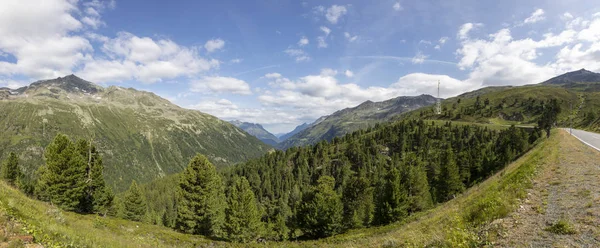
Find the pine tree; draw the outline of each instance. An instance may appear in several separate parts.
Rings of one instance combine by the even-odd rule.
[[[310,237],[327,237],[338,233],[342,230],[343,210],[343,204],[339,195],[334,191],[335,180],[333,177],[327,176],[321,176],[318,180],[318,185],[311,193],[307,194],[298,213],[299,223],[300,227],[305,234]]]
[[[145,216],[147,212],[147,204],[145,199],[135,180],[131,184],[123,199],[123,215],[122,217],[129,220],[137,221],[141,221]]]
[[[58,134],[53,141],[47,147],[45,153],[46,165],[40,167],[38,172],[40,176],[38,183],[38,194],[41,198],[49,201],[65,210],[82,212],[86,209],[84,208],[86,184],[85,183],[86,165],[82,157],[77,154],[75,146],[68,137],[62,134]]]
[[[406,154],[403,159],[405,174],[406,172],[406,179],[407,183],[405,185],[408,194],[409,212],[413,213],[427,209],[432,206],[432,200],[430,192],[430,188],[427,179],[427,174],[421,160],[415,155],[417,154],[411,152]]]
[[[194,234],[199,234],[219,237],[222,233],[222,229],[224,221],[225,198],[221,178],[214,167],[204,156],[197,154],[190,162],[182,174],[178,189],[176,229],[182,232]]]
[[[15,153],[11,152],[10,153],[8,157],[4,162],[0,170],[0,177],[7,181],[10,185],[15,185],[16,181],[17,180],[19,175],[18,158]]]
[[[438,189],[439,195],[438,199],[440,199],[443,201],[449,200],[453,198],[464,190],[464,185],[460,179],[459,169],[456,163],[452,149],[449,145],[444,153],[444,158],[442,161],[440,176],[440,185]]]
[[[377,199],[375,213],[375,218],[374,220],[376,224],[385,224],[398,221],[407,216],[408,212],[408,193],[403,184],[401,174],[397,167],[400,167],[397,165],[392,165],[387,174],[377,188]]]
[[[373,194],[373,190],[368,179],[360,177],[358,178],[352,178],[346,186],[344,192],[342,200],[344,203],[344,223],[347,228],[354,228],[368,226],[372,221],[374,213]]]
[[[105,181],[103,175],[103,165],[102,160],[95,146],[90,144],[87,140],[81,139],[77,141],[77,151],[82,158],[86,161],[86,181],[85,212],[106,213],[112,204],[114,196],[111,189],[105,185]]]
[[[229,190],[227,201],[228,205],[226,210],[225,227],[228,239],[237,242],[246,242],[257,239],[262,232],[261,214],[258,208],[258,204],[246,178],[235,176]]]

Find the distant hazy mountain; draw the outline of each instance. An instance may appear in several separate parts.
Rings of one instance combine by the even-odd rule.
[[[393,117],[402,113],[433,104],[436,102],[436,98],[429,95],[421,95],[419,96],[403,96],[380,102],[367,101],[353,108],[347,108],[336,112],[328,116],[323,116],[303,130],[283,141],[278,146],[279,149],[286,149],[295,146],[301,146],[316,143],[321,140],[329,140],[363,128],[366,128],[371,125],[389,120]]]
[[[279,138],[280,142],[282,142],[286,140],[296,134],[302,131],[310,126],[310,124],[306,123],[304,123],[298,126],[293,130],[291,132],[280,135]]]
[[[276,136],[264,129],[262,125],[255,123],[242,122],[237,120],[229,122],[240,128],[250,134],[256,137],[260,140],[267,144],[272,146],[276,146],[279,142],[279,140]]]
[[[14,90],[5,88],[0,89],[0,158],[4,158],[12,150],[19,155],[27,174],[33,174],[39,165],[43,163],[43,150],[58,132],[66,134],[72,139],[81,138],[92,139],[103,155],[106,181],[119,191],[127,188],[133,179],[143,183],[165,175],[180,172],[196,153],[204,154],[214,163],[219,166],[229,165],[262,155],[272,148],[252,136],[231,124],[215,117],[198,111],[181,108],[152,93],[114,86],[106,88],[94,84],[72,75],[49,80],[38,81],[28,86]]]

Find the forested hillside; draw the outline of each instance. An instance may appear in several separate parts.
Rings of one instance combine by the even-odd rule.
[[[329,142],[323,141],[313,146],[277,151],[223,171],[226,200],[235,196],[234,192],[246,191],[245,180],[254,194],[247,202],[248,206],[256,204],[260,207],[254,213],[261,217],[245,223],[259,222],[260,232],[248,234],[252,237],[263,237],[273,240],[326,237],[353,228],[382,225],[402,220],[412,214],[432,207],[455,197],[467,188],[480,182],[528,150],[541,134],[539,129],[524,129],[513,127],[500,130],[491,130],[486,127],[467,125],[455,125],[449,122],[443,125],[421,121],[404,121],[381,125],[365,130],[361,130]],[[149,203],[149,221],[177,228],[177,197],[170,197],[179,192],[171,185],[181,179],[171,178],[145,186],[146,197],[160,196],[157,202]],[[222,203],[224,209],[237,201],[227,200],[228,204]],[[242,230],[245,225],[239,224]]]

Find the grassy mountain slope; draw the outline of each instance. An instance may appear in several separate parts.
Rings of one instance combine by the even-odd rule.
[[[215,165],[222,166],[237,163],[266,153],[270,148],[259,140],[227,122],[220,120],[213,116],[192,110],[183,109],[152,93],[112,86],[107,88],[100,87],[71,75],[63,78],[37,82],[28,87],[21,88],[17,90],[3,90],[5,97],[0,100],[0,126],[4,131],[0,132],[0,156],[4,156],[11,151],[16,151],[25,167],[26,174],[33,175],[35,170],[43,163],[43,149],[57,133],[65,133],[73,139],[78,138],[91,139],[103,154],[105,169],[104,174],[109,184],[117,191],[125,190],[134,178],[139,182],[147,182],[162,176],[181,171],[196,153],[205,154]]]
[[[279,144],[279,139],[274,135],[268,131],[264,129],[262,125],[256,123],[252,123],[237,121],[238,120],[234,121],[230,121],[230,123],[252,135],[267,144],[273,146],[277,145],[278,142]]]
[[[278,146],[278,148],[285,149],[296,146],[301,146],[314,144],[322,140],[329,140],[360,129],[364,129],[374,124],[391,120],[396,115],[436,103],[436,98],[429,95],[421,95],[419,96],[403,96],[380,102],[367,101],[355,107],[340,110],[328,116],[324,116],[320,118],[308,127],[282,142]]]
[[[290,133],[283,134],[280,136],[279,137],[280,142],[284,141],[298,133],[302,131],[310,126],[310,124],[306,123],[302,123],[304,124],[299,125],[294,128],[295,129],[289,132]]]
[[[589,92],[553,85],[527,85],[518,87],[503,87],[485,88],[441,101],[443,110],[441,115],[434,114],[434,106],[419,109],[400,116],[398,118],[417,118],[462,121],[480,123],[530,125],[535,125],[542,111],[541,101],[547,101],[554,98],[558,100],[562,110],[558,118],[558,125],[569,126],[572,118],[574,127],[596,130],[600,130],[600,121],[598,113],[600,106],[600,92]],[[479,103],[476,102],[479,96]]]

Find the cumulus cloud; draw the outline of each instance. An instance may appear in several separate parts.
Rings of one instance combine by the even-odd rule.
[[[325,14],[326,17],[329,22],[333,24],[336,24],[341,17],[347,13],[347,10],[345,6],[336,5],[332,5],[332,6],[328,8]]]
[[[535,23],[541,21],[545,19],[544,13],[545,13],[543,9],[536,9],[530,16],[523,21],[524,24],[528,24]]]
[[[152,83],[181,76],[186,76],[191,77],[208,70],[219,67],[220,62],[216,60],[209,60],[200,57],[196,48],[190,48],[181,46],[170,40],[163,39],[157,40],[147,37],[139,37],[127,32],[119,32],[116,38],[110,39],[103,44],[101,49],[108,57],[108,59],[96,59],[87,61],[82,70],[78,73],[86,79],[97,82],[120,81],[134,79],[146,83]]]
[[[190,91],[194,92],[207,93],[226,93],[244,95],[249,95],[253,92],[251,92],[249,84],[242,80],[230,77],[210,76],[205,76],[198,80],[195,80],[190,83]]]
[[[325,35],[326,36],[327,36],[331,33],[331,29],[329,29],[329,28],[325,26],[321,26],[320,29]]]
[[[302,47],[308,45],[309,43],[309,42],[308,38],[304,37],[303,37],[298,41],[297,45],[298,43],[298,46]]]
[[[484,25],[481,23],[466,23],[461,26],[457,35],[460,39],[467,39],[468,37],[469,32],[475,28],[481,27]]]
[[[296,62],[303,62],[310,61],[311,58],[308,55],[304,50],[300,49],[289,48],[283,51],[285,53],[296,60]]]
[[[219,50],[223,49],[225,45],[225,41],[221,39],[214,39],[207,41],[204,46],[204,48],[210,53]]]
[[[346,70],[344,74],[345,74],[346,77],[350,78],[354,77],[354,73],[350,70]]]
[[[403,10],[403,7],[401,6],[399,2],[397,2],[392,6],[395,11],[399,11]]]

